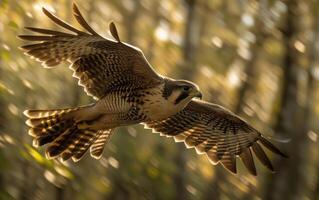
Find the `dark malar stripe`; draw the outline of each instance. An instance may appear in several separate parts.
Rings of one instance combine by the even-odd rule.
[[[188,93],[183,93],[185,92],[181,93],[181,94],[177,99],[176,98],[175,105],[182,101],[184,99],[188,97]]]
[[[177,86],[178,85],[174,84],[174,82],[168,79],[164,79],[165,82],[164,87],[163,93],[162,95],[165,99],[169,99],[167,98],[172,94],[173,90],[177,88]]]

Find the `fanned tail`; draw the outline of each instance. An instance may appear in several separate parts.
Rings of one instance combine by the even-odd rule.
[[[109,139],[111,134],[111,130],[100,130],[80,129],[78,125],[84,121],[78,121],[76,120],[81,113],[81,111],[88,107],[77,107],[79,108],[74,108],[51,110],[28,110],[23,113],[29,118],[25,123],[30,127],[28,132],[33,138],[33,145],[37,147],[48,144],[45,154],[48,159],[60,157],[64,160],[67,160],[71,158],[75,161],[79,161],[91,146],[91,156],[97,159],[100,158],[103,152],[104,145]]]

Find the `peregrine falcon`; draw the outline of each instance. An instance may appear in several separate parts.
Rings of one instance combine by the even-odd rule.
[[[73,3],[73,13],[75,18],[85,31],[77,29],[43,8],[43,13],[56,24],[70,32],[64,32],[40,28],[25,27],[29,30],[40,34],[37,35],[18,35],[21,39],[35,42],[21,47],[26,54],[41,62],[44,67],[50,68],[62,63],[68,62],[75,78],[79,79],[78,84],[84,87],[85,92],[96,100],[93,104],[74,108],[46,110],[27,110],[23,113],[28,117],[26,124],[30,127],[28,133],[33,139],[33,145],[37,147],[47,144],[46,155],[47,159],[58,158],[65,160],[71,159],[78,162],[89,149],[92,158],[101,158],[104,147],[117,127],[142,123],[148,128],[165,136],[174,138],[176,142],[184,142],[187,148],[195,148],[197,153],[206,155],[211,163],[215,165],[219,163],[231,172],[236,174],[236,157],[240,157],[246,167],[251,174],[256,175],[256,170],[252,154],[252,151],[262,164],[273,171],[273,166],[263,148],[267,149],[276,154],[286,157],[287,156],[271,143],[259,132],[235,114],[220,106],[201,100],[202,95],[197,85],[189,81],[183,80],[177,80],[159,75],[154,70],[145,57],[140,49],[121,41],[115,23],[110,23],[110,32],[114,40],[104,38],[92,29],[84,19],[77,6]]]

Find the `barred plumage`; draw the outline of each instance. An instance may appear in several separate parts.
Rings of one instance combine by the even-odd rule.
[[[174,137],[175,141],[179,142],[183,141],[188,148],[192,148],[194,147],[199,154],[206,154],[211,162],[215,164],[221,163],[226,168],[236,174],[236,157],[239,156],[250,173],[254,175],[257,174],[251,151],[252,149],[262,164],[272,171],[275,170],[274,169],[266,154],[260,144],[267,148],[268,150],[285,157],[287,156],[268,141],[256,130],[250,126],[244,121],[229,111],[219,106],[205,102],[196,100],[193,100],[180,112],[162,121],[147,122],[146,127],[153,129],[153,130],[169,137]]]
[[[187,148],[195,148],[198,154],[206,154],[213,164],[220,163],[231,172],[236,173],[236,156],[240,157],[250,173],[256,175],[256,170],[251,150],[262,163],[273,172],[274,168],[262,147],[282,156],[286,156],[256,130],[234,114],[219,106],[202,101],[193,100],[194,97],[202,97],[199,88],[194,83],[183,80],[176,80],[161,76],[155,72],[144,56],[141,50],[121,41],[114,23],[110,23],[110,31],[115,41],[102,37],[92,29],[84,19],[76,5],[73,4],[73,14],[77,21],[86,31],[81,31],[68,24],[43,8],[43,13],[56,24],[72,33],[67,33],[48,29],[29,27],[25,29],[41,35],[19,35],[21,39],[35,42],[21,47],[27,54],[39,61],[46,67],[52,67],[65,62],[71,63],[70,68],[73,72],[73,76],[78,79],[78,84],[84,87],[85,92],[97,101],[93,104],[76,108],[45,110],[29,110],[24,113],[29,119],[25,122],[30,128],[28,133],[34,138],[33,142],[34,146],[41,146],[47,144],[46,153],[47,158],[55,158],[60,157],[63,161],[71,158],[75,161],[79,161],[90,148],[90,155],[97,159],[101,157],[106,143],[108,142],[115,128],[138,123],[144,123],[153,130],[169,137],[174,137],[176,142],[184,142]]]
[[[113,129],[108,129],[110,130],[100,130],[100,133],[98,137],[95,141],[90,148],[90,150],[91,156],[97,159],[99,159],[101,157],[106,143],[109,141],[112,134]]]
[[[87,23],[83,18],[74,3],[74,15],[81,26],[90,32],[88,33],[78,30],[55,16],[44,8],[43,13],[56,23],[66,29],[76,33],[76,35],[55,31],[37,28],[28,27],[27,29],[35,32],[44,34],[46,35],[18,35],[22,40],[35,41],[40,42],[21,46],[25,53],[35,58],[39,61],[46,67],[53,67],[65,61],[73,63],[70,67],[74,72],[73,76],[79,79],[79,85],[83,86],[87,94],[99,99],[104,97],[107,92],[117,91],[117,87],[123,87],[123,85],[132,88],[150,88],[160,84],[163,80],[151,67],[140,50],[124,43],[120,42],[115,25],[110,25],[114,29],[112,32],[117,41],[106,39],[97,34]]]

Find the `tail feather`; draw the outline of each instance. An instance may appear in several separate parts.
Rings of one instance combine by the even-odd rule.
[[[63,161],[69,160],[73,155],[72,152],[66,151],[64,151],[61,155],[62,162]]]
[[[90,152],[91,156],[97,159],[101,158],[105,145],[110,139],[111,135],[112,135],[113,129],[109,129],[107,130],[102,130],[100,131],[101,133],[95,141],[90,148]]]
[[[45,110],[41,110],[35,109],[29,110],[25,110],[23,113],[25,116],[31,119],[37,119],[46,118],[50,116],[54,116],[63,114],[64,113],[69,113],[69,112],[78,110],[84,107],[78,107],[76,108],[59,109]]]
[[[74,121],[72,120],[66,120],[64,121],[58,122],[52,125],[53,126],[47,125],[49,126],[43,126],[41,123],[39,126],[35,126],[35,127],[29,129],[29,135],[34,136],[34,137],[41,136],[49,134],[53,134],[56,132],[62,132],[66,130],[70,125],[74,123]]]
[[[38,136],[33,139],[33,146],[38,147],[52,142],[59,136],[60,132],[54,132],[50,134],[41,135],[43,136]]]
[[[51,143],[50,144],[46,150],[46,156],[49,158],[55,158],[57,157],[65,151],[73,142],[75,140],[80,137],[80,131],[76,126],[72,126],[72,127],[68,129],[60,135]]]
[[[33,137],[33,145],[36,147],[49,144],[46,150],[46,156],[50,159],[60,157],[64,160],[67,160],[71,158],[75,161],[79,161],[92,145],[91,153],[94,158],[99,158],[103,151],[103,146],[110,136],[104,137],[111,134],[111,130],[97,130],[81,129],[78,125],[86,120],[78,121],[74,119],[79,119],[79,116],[84,114],[80,111],[92,105],[89,106],[74,108],[50,110],[28,110],[23,113],[29,118],[25,123],[30,127],[28,134]],[[96,152],[92,154],[92,149]]]
[[[28,126],[33,127],[49,127],[53,124],[57,124],[59,122],[60,118],[52,117],[48,117],[44,118],[32,118],[27,120],[26,123]]]
[[[100,133],[98,132],[100,131],[96,132],[88,131],[88,130],[83,132],[85,133],[81,135],[83,136],[78,140],[78,141],[76,144],[74,149],[73,150],[73,154],[72,158],[74,162],[76,162],[80,160],[84,155],[90,147],[94,141],[98,138]]]
[[[28,134],[33,137],[37,137],[42,135],[46,135],[45,134],[46,129],[35,127],[34,128],[30,128],[28,131]]]
[[[81,133],[77,135],[78,136],[71,139],[73,139],[70,145],[65,149],[61,155],[62,160],[64,161],[72,157],[73,160],[76,161],[80,160],[84,155],[88,148],[86,145],[90,145],[90,140],[95,140],[96,134],[94,131],[86,130],[82,131]],[[80,151],[81,156],[78,157],[80,158],[76,158],[79,153]]]

